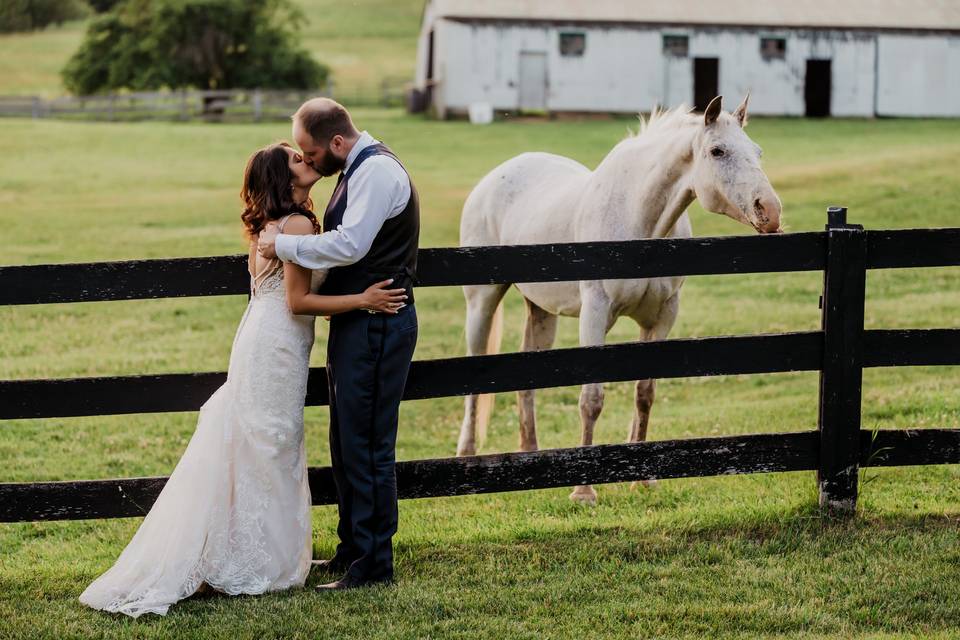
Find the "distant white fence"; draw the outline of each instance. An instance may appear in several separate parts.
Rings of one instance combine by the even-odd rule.
[[[116,93],[87,96],[70,96],[47,99],[36,96],[0,95],[0,117],[20,117],[115,121],[156,120],[190,120],[250,122],[287,119],[308,98],[319,96],[334,97],[332,84],[326,87],[310,90],[272,90],[246,89]],[[404,83],[395,79],[387,79],[369,91],[356,90],[337,97],[341,102],[353,105],[401,106],[404,102]]]
[[[268,91],[264,90],[211,90],[207,91],[139,92],[72,97],[60,97],[48,100],[35,96],[0,96],[0,117],[21,117],[119,121],[142,120],[180,120],[253,121],[287,119],[307,98],[328,94],[323,90]]]

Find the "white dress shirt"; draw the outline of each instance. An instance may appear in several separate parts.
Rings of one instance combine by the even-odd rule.
[[[376,155],[366,159],[350,177],[347,196],[347,205],[340,224],[334,229],[313,235],[300,235],[280,234],[276,237],[275,250],[280,259],[314,270],[350,265],[362,259],[369,251],[373,241],[385,221],[401,213],[407,206],[411,194],[410,179],[398,162],[389,156]],[[343,172],[347,173],[360,151],[379,142],[364,130],[348,155]]]

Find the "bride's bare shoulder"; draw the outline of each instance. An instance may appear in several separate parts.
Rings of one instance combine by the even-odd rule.
[[[312,221],[305,216],[298,214],[292,214],[286,221],[283,227],[283,234],[301,235],[314,234],[314,229]]]

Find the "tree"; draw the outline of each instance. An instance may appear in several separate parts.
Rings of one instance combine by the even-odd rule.
[[[104,13],[113,9],[113,8],[123,0],[87,0],[87,2],[96,13]]]
[[[239,88],[316,88],[325,84],[329,71],[295,43],[303,14],[288,0],[123,0],[108,12],[91,21],[84,41],[62,70],[65,86],[73,93],[83,95],[125,88],[134,90],[194,88],[203,89]]]
[[[44,28],[50,24],[59,24],[65,21],[84,17],[88,12],[87,6],[80,0],[1,0],[0,5],[0,32],[27,31]]]

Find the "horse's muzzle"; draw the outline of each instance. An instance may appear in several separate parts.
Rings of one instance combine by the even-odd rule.
[[[753,226],[760,234],[777,233],[781,233],[781,204],[778,198],[774,195],[773,197],[761,198],[755,198],[753,205],[753,210],[755,222]]]

